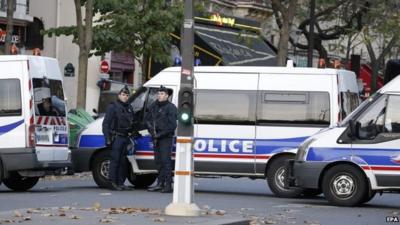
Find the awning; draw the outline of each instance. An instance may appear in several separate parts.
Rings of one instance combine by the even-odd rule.
[[[264,40],[258,35],[253,32],[224,27],[219,27],[211,25],[197,23],[195,26],[195,34],[214,50],[219,53],[223,60],[223,65],[238,66],[276,66],[276,54]]]

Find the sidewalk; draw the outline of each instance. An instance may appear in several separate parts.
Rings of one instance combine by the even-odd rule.
[[[64,207],[26,209],[22,209],[11,211],[0,212],[0,224],[49,225],[80,225],[105,224],[128,225],[177,225],[184,224],[219,225],[241,225],[258,224],[237,215],[233,216],[228,214],[222,210],[202,210],[200,217],[182,217],[168,216],[164,214],[163,210],[159,209],[139,208],[101,208],[100,203],[95,203],[93,207],[84,208]]]

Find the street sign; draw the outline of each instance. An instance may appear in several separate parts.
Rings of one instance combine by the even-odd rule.
[[[75,73],[75,69],[72,63],[68,63],[64,68],[64,76],[69,77],[74,77]]]
[[[100,71],[103,73],[108,73],[110,68],[109,69],[109,65],[107,61],[106,60],[102,60],[100,64]]]

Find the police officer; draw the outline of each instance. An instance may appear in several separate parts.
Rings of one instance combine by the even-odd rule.
[[[118,96],[118,100],[114,101],[108,106],[104,120],[103,119],[102,129],[106,142],[106,146],[111,146],[111,157],[109,169],[109,173],[110,189],[120,191],[130,189],[129,187],[124,185],[127,174],[127,162],[126,158],[127,152],[127,146],[129,143],[129,134],[133,131],[134,113],[132,106],[131,106],[128,101],[130,94],[129,88],[125,87],[120,90]]]
[[[157,99],[150,107],[145,119],[148,130],[152,137],[154,148],[154,159],[158,173],[157,185],[149,188],[148,191],[160,191],[163,193],[172,193],[172,164],[171,155],[173,144],[173,139],[177,125],[177,109],[175,105],[168,101],[168,97],[172,94],[172,90],[161,86],[158,90]]]

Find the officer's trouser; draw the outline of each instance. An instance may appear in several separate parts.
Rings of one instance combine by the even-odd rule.
[[[129,144],[129,140],[128,137],[120,136],[116,135],[115,138],[114,142],[112,143],[111,158],[109,170],[109,180],[112,182],[116,183],[117,185],[121,185],[125,182],[127,175],[127,161],[126,157],[127,153],[127,145]]]
[[[169,137],[165,138],[157,139],[157,141],[156,145],[154,149],[154,158],[156,166],[158,173],[158,183],[168,185],[170,185],[172,181],[172,164],[171,155],[173,144],[173,139],[172,137]]]

